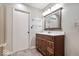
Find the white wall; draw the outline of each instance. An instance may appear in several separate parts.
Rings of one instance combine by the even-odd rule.
[[[30,21],[30,25],[32,25],[32,21],[31,20],[34,18],[41,18],[41,14],[40,10],[34,8],[26,5],[26,6],[23,4],[5,4],[6,8],[6,38],[7,44],[6,49],[10,52],[12,52],[12,16],[13,18],[12,13],[13,15],[12,11],[13,13],[13,8],[15,8],[29,12],[30,12]],[[36,34],[32,32],[34,31],[30,30],[31,32],[30,38],[31,36],[30,41],[30,47],[35,47],[35,38],[33,36]]]
[[[79,45],[78,47],[79,43],[79,39],[78,41],[79,37],[79,26],[75,25],[75,22],[78,21],[79,21],[79,4],[64,4],[63,7],[63,11],[62,15],[63,13],[62,18],[62,23],[63,31],[65,31],[65,55],[79,55]],[[14,6],[14,4],[7,4],[9,5],[5,5],[7,6],[6,11],[6,36],[7,34],[6,38],[8,45],[7,44],[7,49],[10,51],[12,51],[11,46],[12,48],[11,43],[12,45],[11,38],[12,40],[11,34],[12,30],[11,32],[11,26],[12,22],[11,24],[12,20],[12,9]],[[41,16],[39,15],[41,15],[40,11],[34,8],[28,7],[28,6],[21,9],[26,10],[30,12],[31,14],[31,19],[39,18],[40,20]],[[31,31],[31,45],[32,47],[36,45],[35,44],[34,42],[35,42],[33,37],[35,36],[32,36],[36,34],[35,33]],[[31,20],[31,25],[33,25],[32,22]],[[41,20],[40,23],[41,25]],[[39,22],[38,20],[37,22]]]
[[[63,5],[62,16],[62,26],[63,30],[65,33],[65,55],[70,56],[71,56],[74,55],[72,56],[76,55],[74,56],[78,55],[79,56],[79,3],[73,3],[75,4],[71,3],[63,3],[65,4],[61,4]],[[74,23],[77,22],[78,24]]]
[[[31,31],[30,29],[31,33],[30,34],[31,46],[30,44],[31,48],[34,48],[35,46],[35,41],[36,35],[35,37],[36,33],[37,32],[42,31],[42,16],[41,11],[32,7],[30,7],[31,11],[30,14],[31,12],[31,21],[30,25],[34,27],[31,29],[30,27]]]
[[[5,48],[7,50],[3,53],[10,52],[12,52],[12,24],[13,12],[13,8],[16,8],[27,11],[28,8],[24,7],[23,5],[13,4],[5,4],[6,8],[6,14],[5,12],[6,16],[6,19],[5,17],[6,21],[6,35],[5,39],[6,37],[6,42],[7,44]]]
[[[66,35],[65,42],[65,54],[68,55],[78,55],[79,57],[79,26],[77,26],[75,25],[75,21],[78,21],[79,24],[79,4],[75,3],[77,4],[71,4],[73,3],[69,4],[64,4],[63,7],[63,11],[62,20],[62,24],[63,30],[66,32],[65,37]]]

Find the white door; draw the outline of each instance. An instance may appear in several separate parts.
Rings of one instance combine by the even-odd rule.
[[[25,12],[18,10],[14,9],[16,10],[13,10],[13,51],[17,51],[29,48],[29,43],[28,36],[29,38],[28,31],[28,23],[29,25],[28,21],[29,17],[28,19],[29,15],[29,14]]]

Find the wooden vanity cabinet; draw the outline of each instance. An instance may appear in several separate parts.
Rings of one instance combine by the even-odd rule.
[[[40,34],[36,34],[36,48],[42,55],[47,56],[64,56],[64,35],[51,36],[47,35]]]

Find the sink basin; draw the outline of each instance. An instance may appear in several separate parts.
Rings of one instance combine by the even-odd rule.
[[[46,31],[44,32],[40,32],[36,34],[41,34],[54,36],[60,35],[64,35],[64,32],[62,31],[52,31],[50,32]]]

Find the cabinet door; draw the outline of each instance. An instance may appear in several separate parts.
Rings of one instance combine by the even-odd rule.
[[[54,42],[48,41],[47,53],[48,56],[53,56],[54,54]]]
[[[36,48],[44,55],[46,55],[47,47],[47,41],[45,39],[38,37],[36,39]]]
[[[38,37],[36,37],[36,48],[39,50],[41,50],[41,39]]]
[[[55,56],[64,56],[64,36],[55,36],[54,39],[55,44],[54,42],[55,45],[54,47],[55,47],[54,51],[55,49]]]
[[[47,40],[43,38],[41,40],[41,47],[43,55],[48,55],[46,54],[47,50]]]

